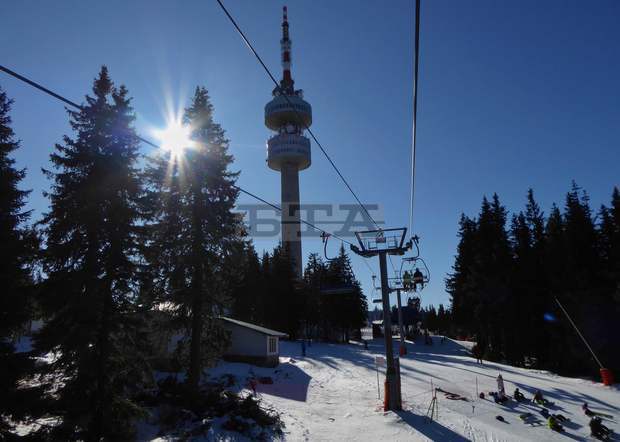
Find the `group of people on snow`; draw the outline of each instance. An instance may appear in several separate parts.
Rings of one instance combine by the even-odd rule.
[[[564,431],[563,423],[570,420],[561,414],[551,414],[547,407],[551,407],[555,404],[547,400],[543,395],[542,391],[536,390],[531,400],[534,403],[541,406],[540,413],[547,420],[547,424],[550,429],[554,431],[560,432]],[[612,418],[612,416],[593,411],[589,408],[587,403],[583,403],[582,408],[585,415],[591,418],[589,424],[592,436],[601,440],[608,440],[613,431],[603,424],[602,417]],[[510,399],[505,392],[504,380],[501,374],[496,377],[497,387],[497,392],[489,392],[496,403],[502,404],[506,402]],[[524,402],[528,400],[518,387],[514,389],[513,398],[518,402]],[[533,417],[530,413],[525,413],[519,416],[523,420],[527,422],[527,419]],[[497,416],[497,420],[504,421],[503,417]],[[484,393],[480,393],[480,398],[484,399]]]

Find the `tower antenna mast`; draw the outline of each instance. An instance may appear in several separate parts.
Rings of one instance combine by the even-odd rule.
[[[300,215],[299,171],[308,168],[311,164],[311,150],[310,141],[304,134],[304,130],[310,127],[312,123],[312,109],[309,103],[305,101],[301,90],[295,90],[291,70],[291,42],[289,33],[288,10],[284,5],[282,21],[282,37],[280,41],[282,69],[282,79],[272,92],[273,98],[265,105],[265,126],[277,133],[267,140],[267,163],[270,168],[281,173],[281,203],[282,212],[281,225],[282,245],[285,253],[290,257],[297,277],[301,280],[302,274],[302,257]]]

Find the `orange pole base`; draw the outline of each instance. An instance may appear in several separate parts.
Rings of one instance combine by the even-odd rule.
[[[384,381],[384,411],[388,411],[389,409],[389,398],[390,400],[389,386],[387,381],[388,380]]]
[[[601,368],[600,371],[601,376],[603,384],[606,386],[610,386],[614,384],[614,381],[613,374],[610,369],[605,368]]]

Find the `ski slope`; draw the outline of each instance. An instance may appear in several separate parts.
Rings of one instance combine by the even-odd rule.
[[[475,360],[468,356],[467,343],[448,340],[442,345],[436,336],[432,346],[407,342],[408,354],[401,359],[403,412],[383,412],[382,400],[378,398],[375,357],[384,351],[383,340],[370,341],[368,350],[357,344],[314,344],[307,348],[307,356],[301,357],[300,343],[281,342],[281,364],[275,369],[259,368],[237,363],[222,363],[211,370],[211,376],[218,377],[226,373],[235,375],[242,389],[251,374],[272,377],[274,384],[259,384],[256,391],[265,404],[279,410],[285,425],[285,439],[293,441],[401,441],[424,440],[449,441],[544,441],[590,440],[589,420],[581,410],[582,402],[587,402],[592,410],[612,415],[614,420],[604,419],[604,424],[614,430],[617,441],[620,430],[620,389],[584,380],[562,377],[543,371],[522,369],[495,363],[476,364]],[[505,406],[495,404],[486,393],[497,390],[496,377],[501,372],[507,391],[511,396],[516,386],[530,399],[537,388],[556,405],[548,411],[568,417],[564,434],[550,431],[539,411],[540,407],[529,402],[518,404],[512,400]],[[432,386],[466,397],[467,401],[446,399],[442,393],[437,393],[438,419],[431,422],[425,417],[432,398]],[[519,420],[519,413],[531,412],[539,424],[529,425]],[[476,395],[476,381],[488,399],[480,400]],[[382,391],[384,376],[382,367],[379,376]],[[231,433],[222,437],[236,439]],[[500,414],[506,422],[495,419]]]

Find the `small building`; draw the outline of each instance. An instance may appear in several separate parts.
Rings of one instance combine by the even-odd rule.
[[[276,367],[279,362],[279,339],[288,336],[284,333],[242,321],[226,317],[220,317],[223,327],[230,332],[230,345],[224,355],[224,359],[236,362],[245,362],[261,366]]]

